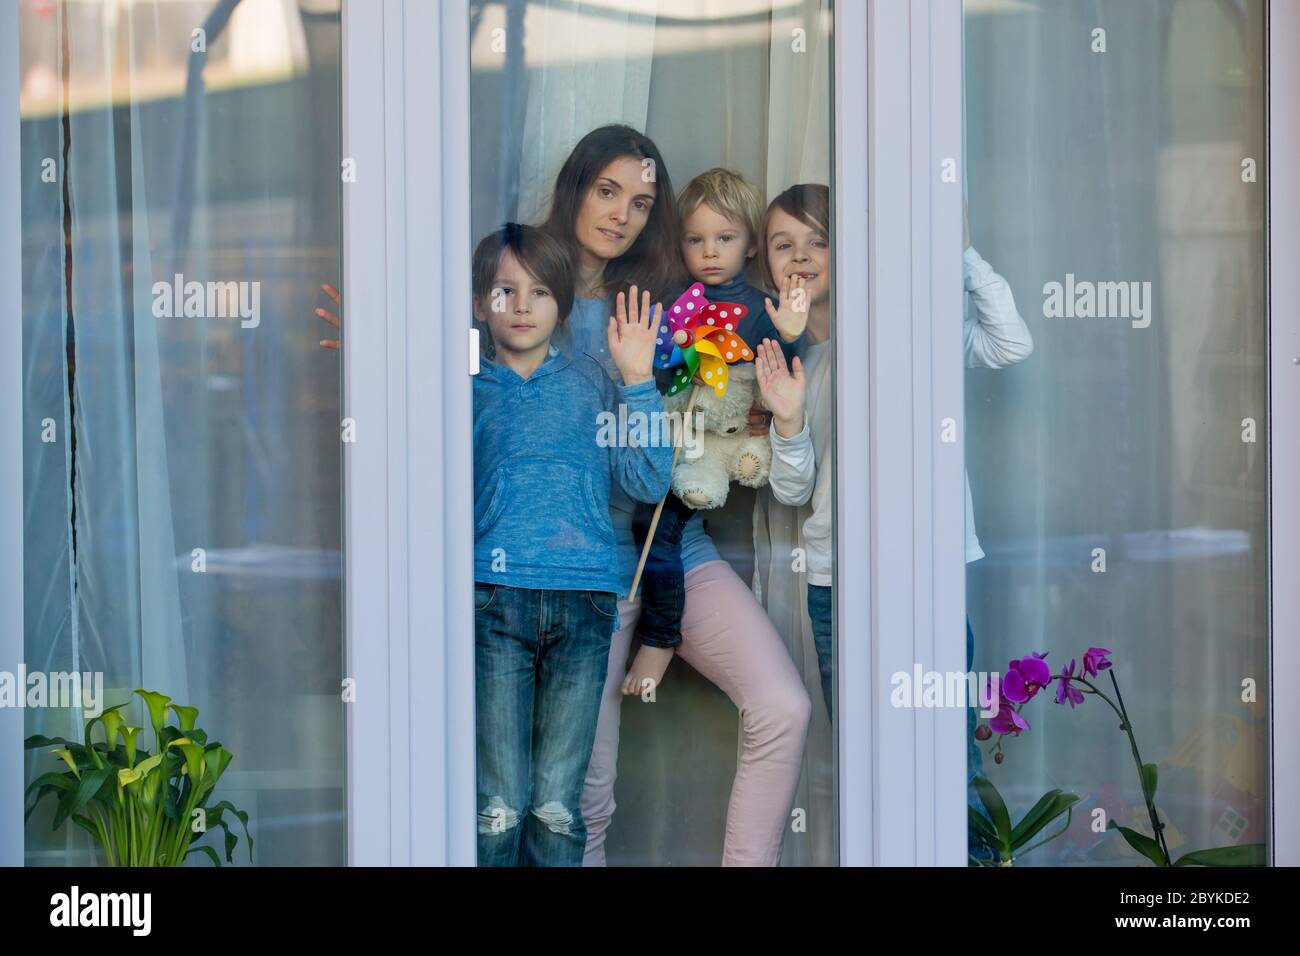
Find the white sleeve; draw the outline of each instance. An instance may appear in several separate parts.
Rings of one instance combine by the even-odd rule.
[[[967,367],[1000,368],[1021,362],[1033,352],[1033,342],[1029,329],[1018,312],[1008,283],[970,246],[963,256],[964,287],[970,295],[972,309],[963,322],[964,353]]]
[[[790,438],[782,438],[773,426],[769,432],[773,455],[770,471],[769,482],[774,497],[783,504],[796,507],[805,504],[811,497],[815,486],[816,472],[814,448],[806,415],[803,427],[798,434]]]

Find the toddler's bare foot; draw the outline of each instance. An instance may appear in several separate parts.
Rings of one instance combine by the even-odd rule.
[[[624,695],[639,695],[657,688],[674,654],[674,649],[641,645],[636,654],[623,683],[622,690]]]

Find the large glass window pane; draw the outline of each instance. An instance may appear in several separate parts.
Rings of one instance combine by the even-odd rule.
[[[1018,817],[1053,787],[1080,796],[1069,831],[1024,857],[1024,864],[1130,864],[1141,859],[1109,822],[1158,839],[1160,856],[1268,841],[1266,753],[1268,664],[1264,3],[1258,0],[1005,4],[967,0],[965,34],[966,131],[970,240],[967,256],[967,458],[977,544],[968,553],[968,597],[976,670],[1033,673],[1040,653],[1055,680],[1028,702],[1012,704],[1029,728],[1012,727],[1005,712],[974,755]],[[1119,712],[1124,712],[1156,799],[1149,809]],[[1062,672],[1073,665],[1070,691],[1061,705]],[[1008,702],[1020,692],[1003,682]]]
[[[472,237],[481,252],[474,307],[486,353],[475,385],[476,557],[479,863],[831,865],[838,861],[832,712],[834,541],[830,129],[830,0],[683,0],[592,2],[509,2],[472,4]],[[668,310],[654,335],[656,390],[633,387],[607,332],[617,293],[633,283]],[[796,404],[782,374],[754,436],[749,427],[755,356],[765,335],[781,370],[797,355],[806,382]],[[628,599],[644,536],[666,487],[671,451],[658,422],[674,435],[694,391],[700,386],[703,432],[686,432],[635,602]],[[715,315],[718,338],[690,318],[696,281]],[[520,300],[557,281],[546,305],[520,310]],[[533,325],[572,308],[549,342]],[[741,479],[753,456],[759,468],[750,488]],[[687,367],[683,391],[660,399]],[[541,227],[499,233],[507,221]],[[725,364],[726,395],[712,387]],[[783,306],[772,321],[763,296]],[[558,708],[568,735],[553,725]]]
[[[340,277],[340,28],[338,3],[276,0],[105,3],[21,0],[21,48],[26,666],[34,673],[97,673],[99,696],[86,707],[47,706],[26,711],[27,732],[79,740],[84,719],[144,688],[198,709],[197,725],[233,755],[208,806],[225,799],[248,813],[255,866],[346,862],[342,678],[339,375],[337,355],[317,343],[334,335],[313,310],[336,308],[320,287]],[[75,825],[50,834],[52,800],[27,825],[28,862],[89,862],[95,844]],[[149,716],[135,699],[126,711],[142,751],[156,752]],[[28,779],[62,766],[46,747],[29,752]],[[242,825],[225,815],[240,841],[232,862],[250,864]],[[203,840],[224,856],[221,832]]]

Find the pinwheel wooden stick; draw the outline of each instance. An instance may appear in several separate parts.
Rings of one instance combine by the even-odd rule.
[[[628,601],[635,601],[639,585],[667,496],[672,493],[670,489],[657,505],[651,521],[629,592]],[[682,423],[689,422],[702,387],[697,385],[692,392]],[[675,469],[680,454],[682,445],[678,443],[674,450],[673,466]]]
[[[708,301],[703,284],[698,282],[688,288],[662,317],[658,333],[655,365],[659,368],[676,368],[668,394],[674,396],[700,375],[706,385],[720,395],[725,394],[728,381],[727,365],[735,362],[753,360],[753,352],[735,331],[747,313],[746,307],[737,303]],[[628,601],[635,599],[666,499],[666,494],[656,507],[629,592]],[[683,428],[687,427],[703,386],[697,384],[692,392],[683,420]],[[674,450],[673,467],[677,465],[682,446],[679,442]]]

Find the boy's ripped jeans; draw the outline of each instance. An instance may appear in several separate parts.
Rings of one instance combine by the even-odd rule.
[[[614,593],[590,591],[532,590],[480,583],[475,586],[478,838],[478,863],[482,866],[581,866],[587,835],[581,811],[581,795],[593,745],[617,607]]]

